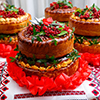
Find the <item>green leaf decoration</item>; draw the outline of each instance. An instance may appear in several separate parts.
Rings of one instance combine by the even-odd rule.
[[[61,31],[61,33],[59,34],[57,34],[57,36],[61,36],[69,33],[66,31]]]
[[[0,39],[3,39],[4,41],[4,37],[10,37],[10,35],[7,35],[3,34],[5,35],[0,35]]]
[[[42,31],[37,34],[39,35],[43,35],[47,34],[43,31]]]
[[[18,13],[19,10],[14,7],[16,6],[12,5],[7,5],[7,7],[5,3],[2,5],[6,8],[5,11],[12,11],[16,13]]]
[[[72,33],[76,32],[75,31],[75,27],[72,28]]]
[[[35,26],[33,24],[33,35],[35,36],[37,33],[35,29]]]
[[[7,7],[5,3],[3,3],[3,6],[6,8]]]
[[[70,40],[72,38],[73,34],[72,32],[68,40]]]
[[[99,7],[96,6],[95,3],[94,3],[91,8],[92,11],[94,7],[95,7],[98,12],[100,10]]]
[[[65,29],[62,27],[60,27],[60,29],[58,25],[58,31],[59,30]],[[56,28],[57,28],[57,27],[56,26]]]
[[[55,59],[54,55],[50,57],[50,60],[54,60]]]
[[[19,51],[18,48],[18,44],[14,50],[15,51]]]
[[[39,36],[35,37],[37,38],[37,41],[42,42],[42,40]]]
[[[9,42],[13,41],[12,40],[11,36]]]
[[[16,59],[17,58],[11,57],[8,58],[13,59],[9,62],[14,62]]]
[[[77,12],[81,13],[81,9],[79,8],[78,8],[74,11]]]
[[[34,38],[33,36],[31,41],[32,41],[33,44],[34,42]]]
[[[77,54],[80,53],[75,49],[72,50],[74,51],[70,53],[65,56],[73,61],[76,59],[77,59],[81,56]]]
[[[26,61],[31,65],[34,65],[35,63],[35,61],[31,61],[30,59]]]
[[[55,46],[57,46],[57,42],[54,38],[52,41],[53,42]]]
[[[27,26],[29,26],[29,23],[27,23]]]
[[[52,39],[53,39],[55,38],[51,35],[48,36]]]
[[[1,14],[0,17],[3,17]]]
[[[48,61],[45,59],[40,59],[36,61],[39,63],[44,63]]]
[[[92,39],[90,40],[88,39],[84,36],[77,36],[79,37],[75,36],[74,44],[75,43],[77,42],[82,44],[83,42],[83,40],[85,40],[91,44],[89,46],[100,43],[100,41],[97,40],[100,38],[100,37],[92,37]]]

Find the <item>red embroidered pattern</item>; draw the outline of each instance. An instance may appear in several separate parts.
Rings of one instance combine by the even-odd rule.
[[[7,98],[7,96],[3,93],[9,89],[6,85],[10,82],[7,78],[9,76],[7,70],[6,65],[7,67],[7,64],[3,62],[0,62],[0,100],[6,100]]]
[[[52,92],[47,92],[43,94],[42,97],[48,96],[55,96],[68,95],[85,95],[85,92],[83,91],[64,91],[60,92],[56,91],[50,91]],[[14,99],[28,98],[33,97],[41,97],[41,96],[37,95],[33,95],[30,93],[26,93],[28,94],[18,94],[14,95]]]

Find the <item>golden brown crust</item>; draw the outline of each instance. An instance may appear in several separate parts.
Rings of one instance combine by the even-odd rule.
[[[54,21],[55,20],[62,22],[65,22],[69,21],[69,18],[75,10],[77,8],[75,7],[74,7],[70,9],[71,8],[65,9],[57,9],[51,10],[49,6],[48,8],[45,9],[45,18],[52,17]]]
[[[64,73],[68,75],[68,76],[72,75],[77,71],[79,63],[79,60],[75,60],[75,61],[68,65],[68,66],[60,68],[61,69],[56,69],[53,71],[41,71],[28,68],[23,67],[17,62],[19,61],[16,61],[17,65],[22,68],[23,68],[24,72],[25,70],[26,75],[31,76],[32,75],[36,75],[40,77],[44,76],[47,77],[54,77],[54,78],[61,74],[62,73]]]
[[[92,45],[90,46],[85,44],[81,44],[77,42],[74,44],[75,49],[76,49],[80,52],[82,53],[87,52],[97,54],[99,54],[100,52],[100,43],[99,45],[97,44]]]
[[[72,15],[70,18],[69,22],[69,26],[70,28],[75,27],[75,32],[74,33],[78,35],[89,36],[100,36],[100,24],[99,20],[95,19],[88,19],[90,20],[81,19],[78,17],[76,17]]]
[[[0,25],[0,34],[12,34],[17,33],[22,30],[26,27],[27,27],[27,23],[31,23],[28,21],[31,20],[31,16],[29,13],[28,16],[24,18],[23,17],[21,21],[14,21],[8,22],[4,21],[6,22],[1,22]]]
[[[22,51],[20,52],[28,57],[33,57],[33,53],[37,59],[45,59],[46,55],[48,55],[50,57],[54,55],[55,58],[61,57],[71,52],[73,49],[74,36],[74,34],[70,40],[69,39],[70,34],[71,35],[70,33],[69,36],[65,36],[63,37],[55,38],[57,42],[57,46],[55,46],[55,44],[51,41],[53,40],[49,38],[45,40],[42,41],[44,42],[40,42],[35,40],[33,44],[32,43],[31,38],[26,38],[24,35],[24,34],[27,29],[25,29],[18,34],[18,38],[19,42],[18,43],[19,51]]]

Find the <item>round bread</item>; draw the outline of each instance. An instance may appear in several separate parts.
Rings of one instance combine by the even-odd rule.
[[[75,11],[76,7],[65,9],[57,9],[51,10],[50,7],[47,7],[45,10],[45,18],[52,17],[54,21],[55,20],[56,20],[60,22],[65,22],[69,21],[69,19],[73,12]]]
[[[55,78],[56,77],[62,73],[64,73],[68,75],[69,76],[74,74],[78,69],[79,64],[79,60],[77,60],[79,59],[75,60],[70,63],[66,66],[64,66],[58,69],[52,70],[52,68],[48,71],[41,71],[37,69],[35,69],[24,67],[17,61],[19,60],[16,60],[16,64],[20,67],[23,68],[23,69],[25,72],[27,76],[36,75],[40,77],[44,76],[47,77],[51,77]]]
[[[21,15],[17,18],[0,18],[0,34],[12,34],[17,33],[22,30],[26,27],[28,26],[26,25],[30,23],[29,20],[31,20],[31,15],[27,13],[25,15]]]
[[[5,35],[7,36],[0,39],[0,43],[8,44],[12,45],[13,44],[18,44],[18,40],[17,35]]]
[[[75,32],[74,33],[78,35],[89,36],[100,36],[100,21],[97,19],[92,19],[84,20],[86,19],[81,19],[78,17],[73,15],[70,17],[69,24],[70,29],[71,28],[75,27]]]
[[[20,32],[19,31],[18,38],[19,43],[18,41],[19,52],[20,51],[22,51],[20,52],[28,57],[32,57],[31,58],[33,57],[33,53],[37,59],[45,59],[46,55],[48,55],[50,57],[54,55],[55,58],[61,57],[71,52],[73,49],[74,36],[73,34],[71,39],[69,39],[69,38],[71,34],[66,35],[56,38],[55,38],[57,42],[57,46],[55,46],[55,45],[52,41],[52,39],[47,37],[41,36],[40,36],[42,40],[42,42],[40,42],[35,39],[34,42],[35,43],[32,43],[31,38],[28,38],[24,36],[25,32],[27,32],[27,28],[23,30]]]
[[[90,46],[85,44],[81,44],[77,42],[74,44],[75,49],[76,49],[80,52],[82,53],[87,52],[95,54],[99,54],[100,52],[100,44],[95,44]]]

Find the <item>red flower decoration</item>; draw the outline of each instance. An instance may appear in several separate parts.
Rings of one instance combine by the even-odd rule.
[[[12,50],[10,55],[7,57],[7,61],[8,65],[7,67],[10,77],[12,77],[13,80],[17,82],[15,83],[18,83],[20,87],[26,86],[33,95],[36,95],[38,92],[38,95],[42,95],[47,91],[62,91],[62,89],[74,89],[80,85],[87,77],[88,79],[88,75],[89,76],[91,72],[91,68],[88,65],[87,61],[85,61],[83,56],[79,58],[79,67],[76,73],[70,76],[68,76],[64,73],[61,74],[54,79],[55,78],[43,77],[39,78],[39,77],[34,75],[30,76],[26,76],[26,75],[22,68],[18,67],[15,62],[9,62],[12,60],[8,57],[15,57],[18,52],[16,51],[14,51]]]
[[[53,21],[52,17],[50,17],[42,20],[43,22],[43,24],[47,25],[47,26],[53,22]]]
[[[5,57],[9,55],[12,49],[13,49],[17,46],[15,45],[10,45],[4,44],[0,44],[0,55],[1,57]]]
[[[70,4],[73,4],[71,3],[73,2],[69,1]]]

